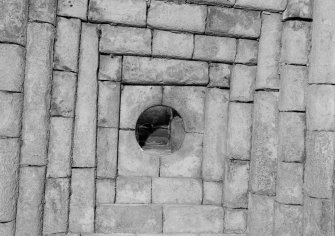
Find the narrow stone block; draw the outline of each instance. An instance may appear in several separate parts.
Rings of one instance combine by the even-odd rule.
[[[257,40],[239,39],[237,42],[237,52],[235,60],[236,63],[247,64],[253,64],[251,65],[257,64],[258,50],[258,48],[259,44]]]
[[[203,184],[203,205],[221,205],[222,203],[222,195],[223,191],[222,189],[223,185],[222,182],[208,182],[204,181]]]
[[[230,83],[231,77],[232,66],[227,64],[213,63],[211,63],[209,69],[209,76],[210,80],[208,86],[209,87],[229,88],[230,87]]]
[[[187,0],[188,4],[189,3],[206,4],[211,5],[230,6],[233,6],[235,4],[235,0]]]
[[[246,232],[247,224],[247,210],[241,209],[229,209],[229,208],[225,210],[224,225],[224,232],[227,233],[235,233],[239,235]]]
[[[82,20],[87,20],[87,10],[88,0],[59,0],[58,2],[58,6],[57,15],[69,17],[78,18]]]
[[[274,236],[298,235],[303,235],[303,207],[301,206],[289,205],[285,205],[276,203],[275,206],[274,232]]]
[[[113,179],[97,179],[96,182],[96,205],[103,204],[114,204],[115,200],[115,180]]]
[[[102,127],[110,127],[117,128],[119,125],[119,121],[120,99],[120,94],[121,92],[120,83],[107,82],[101,82],[101,81],[97,84],[99,85],[98,104],[98,125]]]
[[[248,11],[240,9],[215,7],[209,6],[208,9],[208,13],[206,29],[206,34],[211,34],[223,36],[245,37],[252,38],[256,38],[260,36],[261,22],[260,13],[256,11]]]
[[[313,11],[313,0],[288,0],[288,3],[286,9],[283,13],[283,20],[287,20],[290,19],[295,18],[312,19]]]
[[[254,92],[256,75],[256,71],[257,67],[255,66],[235,65],[233,68],[232,73],[232,77],[230,85],[230,101],[250,102],[253,101]]]
[[[281,11],[285,10],[287,4],[287,0],[266,0],[268,1],[260,0],[236,0],[235,6],[240,7],[252,9],[267,10],[277,11]]]
[[[147,204],[151,202],[151,178],[145,177],[127,177],[119,176],[116,181],[116,203],[123,204],[135,204],[133,203],[142,204],[147,203]]]
[[[10,221],[12,222],[4,223],[0,223],[0,235],[9,236],[15,236],[15,221]]]
[[[0,120],[0,137],[20,137],[21,127],[22,106],[23,100],[23,95],[20,93],[10,93],[0,91],[0,115],[1,113]]]
[[[121,66],[122,57],[120,56],[100,55],[99,64],[99,69],[98,80],[103,81],[112,81],[117,82],[121,81]]]
[[[57,7],[57,1],[51,0],[30,0],[29,3],[29,20],[32,21],[47,22],[45,23],[55,24],[56,15]]]

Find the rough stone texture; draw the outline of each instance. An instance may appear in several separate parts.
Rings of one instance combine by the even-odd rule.
[[[205,106],[205,128],[203,150],[203,159],[202,176],[204,180],[215,181],[219,181],[223,179],[224,173],[224,159],[226,152],[226,137],[228,118],[228,112],[229,96],[228,91],[215,88],[212,88],[207,90]]]
[[[253,101],[254,92],[256,75],[256,66],[235,65],[233,68],[232,73],[232,77],[230,85],[230,101],[250,102]]]
[[[135,84],[171,84],[186,85],[184,84],[206,85],[208,82],[208,65],[206,62],[192,61],[179,60],[143,57],[124,57],[123,64],[123,77],[122,81],[126,83]]]
[[[163,209],[164,217],[163,233],[223,233],[223,219],[224,213],[222,207],[214,206],[200,206],[184,205],[186,206],[178,205],[165,205]]]
[[[261,35],[259,40],[258,63],[257,67],[256,84],[256,89],[264,89],[268,88],[273,89],[279,89],[280,84],[279,71],[279,67],[281,40],[282,25],[281,18],[281,14],[269,13],[268,14],[262,13],[262,24]]]
[[[4,0],[0,0],[0,7],[1,10],[0,15],[0,41],[3,42],[16,43],[21,45],[25,45],[26,41],[26,29],[28,13],[28,1],[16,0],[10,0],[12,1]]]
[[[227,209],[225,210],[224,225],[224,232],[227,233],[235,233],[239,235],[239,234],[244,233],[246,232],[247,224],[247,211],[243,209]]]
[[[306,145],[306,162],[305,166],[304,187],[305,193],[312,197],[321,198],[331,198],[333,189],[332,188],[333,183],[334,161],[333,154],[335,150],[335,134],[332,132],[315,131],[307,132]]]
[[[4,223],[0,223],[0,235],[9,236],[15,236],[15,221],[11,221],[11,222]]]
[[[250,169],[250,184],[251,190],[255,193],[269,195],[275,195],[275,185],[277,158],[277,148],[278,136],[277,132],[278,110],[278,92],[257,92],[255,95],[254,112],[253,116],[252,147]]]
[[[210,34],[226,36],[242,37],[255,38],[259,37],[260,33],[261,24],[260,13],[256,11],[248,11],[239,9],[215,7],[209,6],[208,8],[208,12],[206,29],[206,33]]]
[[[151,40],[152,34],[150,29],[129,27],[123,27],[106,25],[102,25],[101,32],[102,32],[100,42],[99,51],[105,53],[127,54],[150,55],[151,53]]]
[[[29,3],[29,20],[32,21],[47,22],[45,23],[55,24],[57,5],[57,1],[51,0],[30,0]]]
[[[285,10],[287,4],[287,0],[265,0],[267,1],[261,0],[236,0],[235,6],[240,7],[253,9],[268,10],[277,11],[281,11]]]
[[[94,202],[95,192],[94,169],[90,168],[84,169],[72,169],[71,186],[71,197],[70,201],[69,222],[69,231],[74,232],[94,232]]]
[[[233,6],[235,4],[235,0],[188,0],[186,1],[190,3],[205,4],[212,5],[229,6]]]
[[[81,25],[81,21],[78,19],[70,19],[62,17],[57,17],[57,32],[55,45],[54,60],[54,68],[60,70],[70,71],[74,72],[78,72],[78,56],[80,40]]]
[[[121,91],[119,83],[107,82],[99,82],[98,85],[99,85],[98,92],[99,90],[98,99],[98,126],[103,127],[110,127],[117,128],[119,124],[119,119],[120,99],[120,95]]]
[[[51,116],[55,116],[72,117],[74,116],[75,104],[76,84],[77,78],[76,74],[69,72],[54,71],[53,74],[52,88],[51,103]]]
[[[283,13],[283,19],[285,20],[293,18],[299,18],[308,19],[312,19],[313,11],[313,0],[288,0],[288,3],[286,9]]]
[[[86,20],[87,18],[87,10],[88,0],[59,0],[58,3],[58,5],[57,14],[61,16],[71,17],[75,18],[79,18],[83,20]]]
[[[274,234],[272,235],[276,236],[299,235],[303,235],[303,207],[301,206],[275,204]]]
[[[258,41],[254,40],[243,39],[239,39],[237,42],[237,52],[235,60],[236,63],[249,64],[247,65],[252,64],[252,65],[257,64],[258,50],[259,45]]]
[[[150,27],[162,29],[182,31],[203,33],[205,31],[205,27],[207,12],[205,6],[185,4],[177,4],[159,1],[151,1],[150,7],[148,12],[148,16],[147,23]]]
[[[20,173],[19,195],[17,208],[16,227],[16,236],[39,235],[42,228],[42,222],[43,212],[42,214],[44,195],[44,187],[45,167],[21,167]]]
[[[115,180],[111,179],[97,179],[96,182],[96,205],[101,204],[114,204],[115,200]]]
[[[82,24],[82,32],[80,50],[79,69],[77,90],[77,94],[75,118],[74,138],[73,155],[73,166],[78,167],[93,167],[95,163],[96,135],[96,124],[97,90],[98,84],[97,80],[98,58],[98,36],[96,26],[89,24]]]
[[[157,204],[201,204],[202,200],[202,183],[199,179],[183,178],[153,178],[152,183],[152,203]]]
[[[122,57],[120,56],[100,55],[99,63],[99,67],[98,80],[103,81],[114,81],[116,82],[121,81],[121,63]]]
[[[178,58],[185,58],[189,59],[192,57],[194,46],[194,37],[192,34],[178,33],[170,32],[168,31],[154,30],[153,36],[152,49],[152,54],[156,56],[164,56]]]
[[[203,184],[203,205],[221,205],[222,203],[222,195],[223,189],[222,191],[223,186],[222,182],[208,182],[204,181]]]
[[[147,203],[147,204],[151,202],[151,178],[145,177],[125,177],[119,176],[116,181],[116,203],[121,204],[142,204]]]
[[[147,5],[145,0],[91,0],[90,3],[88,15],[89,20],[100,22],[107,22],[123,24],[127,25],[144,26],[146,25],[146,9]]]
[[[229,88],[230,84],[231,75],[232,67],[231,65],[225,64],[215,63],[211,63],[209,69],[209,78],[210,80],[208,86],[209,87]]]
[[[228,123],[227,138],[227,152],[226,156],[230,159],[246,160],[250,160],[251,150],[251,142],[252,120],[253,104],[231,102],[229,105]]]
[[[308,59],[310,44],[310,33],[311,23],[302,21],[288,21],[283,24],[282,42],[281,57],[281,62],[292,64],[302,64],[304,65],[308,63]]]
[[[107,205],[103,205],[97,206],[96,213],[96,232],[101,233],[162,233],[162,207],[158,205],[148,205],[144,204],[140,205]]]
[[[18,92],[22,91],[22,87],[24,78],[25,52],[24,48],[20,46],[12,44],[0,44],[0,90],[4,90],[9,91]]]
[[[70,118],[52,117],[50,121],[50,136],[48,150],[48,160],[47,177],[66,177],[70,176],[71,168],[70,170],[71,164],[71,152],[72,132],[73,120]]]
[[[286,162],[303,162],[305,155],[305,132],[306,128],[305,119],[305,114],[296,113],[292,112],[281,112],[279,115],[279,126],[278,130],[279,134],[278,151],[278,156],[279,160]]]
[[[18,179],[19,156],[20,146],[19,139],[0,139],[0,222],[7,222],[11,221],[15,219],[16,211],[16,203],[18,192],[18,185],[17,187]],[[1,230],[0,231],[0,235],[2,235]]]
[[[21,164],[38,165],[42,165],[46,164],[47,152],[48,132],[49,120],[48,122],[50,103],[50,84],[52,73],[52,53],[54,37],[54,28],[49,24],[33,23],[29,23],[27,31],[26,66],[25,70],[24,93],[24,107],[22,125],[22,138],[23,142],[21,152]]]

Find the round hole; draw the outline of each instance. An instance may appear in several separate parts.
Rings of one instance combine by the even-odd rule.
[[[160,156],[167,155],[172,153],[178,150],[182,145],[185,135],[184,123],[183,120],[176,110],[170,107],[164,106],[153,106],[144,111],[139,117],[137,121],[136,128],[136,138],[138,143],[144,151],[154,153]]]

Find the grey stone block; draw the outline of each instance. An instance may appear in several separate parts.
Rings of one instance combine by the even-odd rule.
[[[98,98],[98,126],[103,127],[110,127],[117,128],[119,125],[120,98],[121,90],[120,83],[115,83],[107,81],[101,82],[103,81],[99,81],[98,86],[99,86],[98,91],[99,91]]]

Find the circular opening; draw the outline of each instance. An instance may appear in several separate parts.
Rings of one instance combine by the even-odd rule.
[[[183,142],[185,135],[184,123],[183,120],[176,110],[170,107],[164,106],[153,106],[143,112],[140,116],[137,121],[136,128],[136,138],[138,143],[143,150],[153,152],[158,154],[165,155],[172,153],[178,150],[181,146]]]

